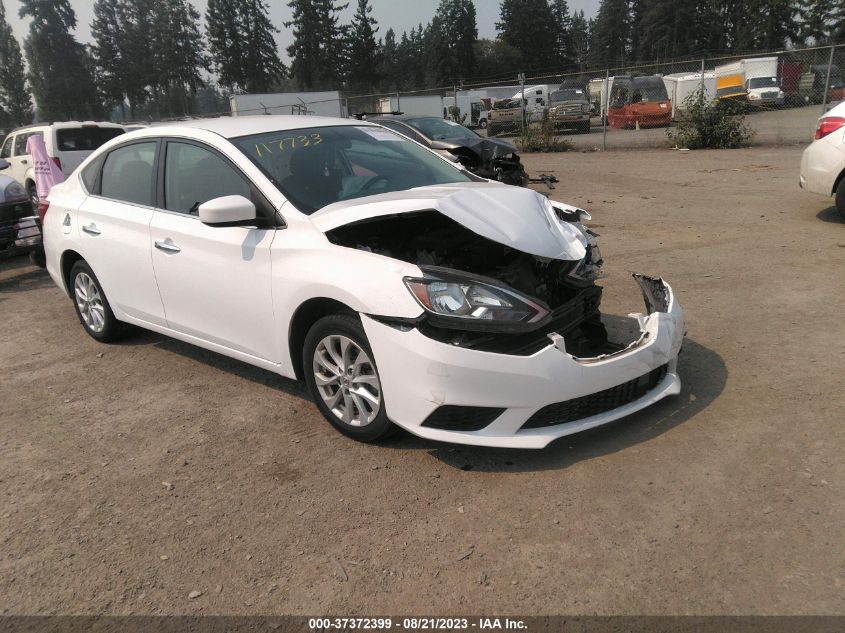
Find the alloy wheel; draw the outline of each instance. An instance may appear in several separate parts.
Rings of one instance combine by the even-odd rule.
[[[102,332],[105,326],[105,310],[102,297],[93,279],[86,272],[81,272],[76,275],[74,283],[74,290],[75,300],[81,317],[86,327],[94,333],[98,333]]]
[[[316,347],[313,357],[313,371],[318,392],[327,408],[343,423],[353,427],[364,427],[373,422],[378,415],[381,407],[381,390],[380,383],[374,364],[365,350],[350,338],[342,335],[331,335],[322,339]]]

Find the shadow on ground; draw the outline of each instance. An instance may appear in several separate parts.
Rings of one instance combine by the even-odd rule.
[[[845,224],[845,218],[837,211],[835,207],[830,207],[826,209],[819,212],[816,216],[821,221],[830,223],[839,224]]]

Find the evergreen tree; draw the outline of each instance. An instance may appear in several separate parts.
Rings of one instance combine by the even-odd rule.
[[[475,44],[475,54],[477,66],[477,79],[484,80],[513,79],[513,76],[519,72],[523,65],[521,53],[512,46],[498,39],[478,39]]]
[[[158,0],[125,0],[125,17],[122,29],[121,47],[123,51],[122,87],[129,105],[130,117],[134,118],[136,111],[147,103],[152,93],[158,96],[159,90],[157,85],[158,77],[157,69],[154,63],[154,39],[151,35],[154,30],[158,8]]]
[[[643,15],[640,23],[641,37],[638,45],[633,50],[634,55],[638,60],[671,59],[686,56],[699,50],[702,24],[699,20],[697,0],[644,0]]]
[[[154,92],[158,98],[158,107],[161,112],[168,115],[179,115],[191,112],[194,95],[204,84],[200,71],[208,68],[208,62],[205,56],[203,39],[199,29],[200,15],[188,0],[155,0],[156,13],[153,17],[153,29],[151,36],[153,47],[153,63],[156,75],[153,82]]]
[[[102,111],[91,71],[93,65],[85,48],[75,38],[72,33],[76,26],[76,16],[68,0],[21,0],[20,16],[32,18],[24,48],[29,67],[28,80],[38,107],[38,115],[41,120],[88,119],[100,117]]]
[[[390,28],[386,32],[383,43],[379,46],[378,58],[380,62],[379,69],[379,73],[382,87],[388,90],[394,89],[398,86],[400,79],[398,72],[397,62],[399,51],[394,29]]]
[[[550,5],[554,22],[555,38],[555,62],[564,70],[570,69],[574,62],[574,55],[571,36],[571,29],[572,19],[569,12],[568,4],[566,0],[551,0]]]
[[[547,0],[502,0],[500,7],[500,21],[496,23],[496,28],[499,32],[498,38],[519,51],[526,66],[526,70],[548,68],[555,64],[557,35],[554,17]]]
[[[587,68],[590,48],[590,24],[583,11],[572,13],[569,35],[574,64],[578,71],[582,72]]]
[[[593,24],[591,31],[590,62],[594,67],[605,66],[622,67],[628,59],[629,18],[628,0],[601,0],[597,16]]]
[[[289,0],[288,5],[292,10],[292,20],[284,24],[288,28],[293,28],[293,42],[287,49],[291,62],[291,73],[301,90],[311,90],[325,88],[338,88],[342,82],[346,64],[343,57],[348,45],[348,38],[344,28],[338,25],[338,12],[344,10],[349,4],[338,5],[334,0]]]
[[[353,90],[369,90],[380,81],[380,51],[374,35],[378,32],[378,27],[375,19],[371,17],[372,7],[367,0],[358,0],[357,10],[353,18],[349,33],[350,47],[348,81]],[[392,30],[388,32],[391,37],[392,54],[395,54],[395,36]]]
[[[435,66],[438,70],[435,83],[439,85],[446,85],[455,80],[470,76],[474,73],[476,64],[474,45],[477,37],[476,11],[472,0],[441,0],[435,14],[435,18],[432,22],[432,30],[433,44],[438,50]]]
[[[2,72],[0,76],[0,126],[20,126],[32,121],[32,102],[26,85],[25,70],[20,47],[6,19],[5,8],[2,0],[0,0],[0,68]]]
[[[98,87],[103,101],[109,106],[123,106],[125,95],[124,87],[126,70],[124,28],[128,20],[127,6],[124,0],[97,0],[94,4],[94,19],[91,25],[91,32],[94,42],[91,51]]]
[[[218,74],[220,85],[230,91],[267,92],[287,71],[278,56],[274,36],[278,32],[268,17],[267,6],[263,0],[243,0],[237,3],[226,0],[209,0],[206,15],[206,27],[211,61]]]

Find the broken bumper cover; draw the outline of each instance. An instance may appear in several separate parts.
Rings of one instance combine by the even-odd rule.
[[[668,284],[659,279],[635,275],[646,301],[646,313],[638,316],[642,336],[622,351],[593,358],[576,358],[566,352],[561,338],[531,356],[524,357],[471,350],[434,341],[414,329],[403,330],[362,315],[362,321],[378,365],[387,412],[392,421],[415,435],[434,440],[491,447],[542,448],[555,439],[617,420],[681,391],[676,362],[685,334],[683,311]]]

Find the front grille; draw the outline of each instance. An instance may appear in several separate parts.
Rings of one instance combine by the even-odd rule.
[[[478,431],[489,425],[504,412],[504,408],[480,407],[449,405],[443,405],[431,413],[422,424],[423,427],[454,431]]]
[[[630,403],[642,397],[657,386],[666,375],[668,370],[668,365],[663,365],[640,377],[608,389],[596,393],[549,405],[536,412],[521,428],[523,429],[540,428],[557,425],[582,419],[609,411]]]

